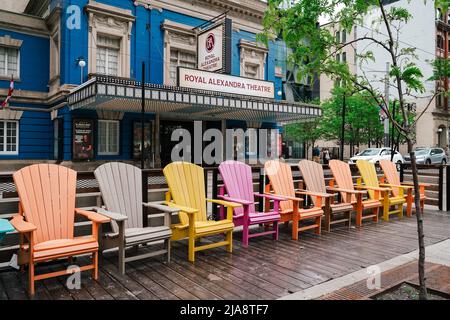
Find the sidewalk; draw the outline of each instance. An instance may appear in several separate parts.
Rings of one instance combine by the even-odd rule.
[[[369,267],[346,275],[294,293],[280,298],[280,300],[308,300],[317,299],[326,295],[331,294],[336,291],[366,280],[373,275],[371,267]],[[426,262],[428,263],[427,267],[431,272],[441,265],[445,269],[450,268],[450,239],[448,239],[426,247]],[[417,268],[418,250],[408,253],[385,261],[376,265],[383,277],[385,272],[387,272],[397,268],[409,267],[409,272],[416,272]],[[405,280],[411,278],[406,273]]]

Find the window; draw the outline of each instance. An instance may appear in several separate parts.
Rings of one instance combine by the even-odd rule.
[[[120,39],[101,35],[98,35],[97,40],[97,64],[96,73],[114,76],[119,76],[119,63],[120,43]]]
[[[18,154],[18,121],[0,121],[0,154],[7,155],[9,154],[12,155]]]
[[[170,56],[169,79],[170,77],[169,85],[177,85],[177,67],[179,66],[192,68],[196,68],[196,54],[188,52],[175,49],[170,49]]]
[[[14,48],[4,47],[0,46],[0,76],[10,77],[12,75],[15,77],[19,77],[19,48]]]
[[[340,43],[340,32],[338,31],[336,31],[335,38],[336,43]]]
[[[346,37],[347,35],[345,30],[342,30],[342,42],[344,45],[347,41]]]
[[[342,55],[342,62],[346,63],[347,61],[346,52],[343,52]]]
[[[119,155],[119,121],[105,120],[98,120],[98,155]]]
[[[336,61],[339,62],[340,62],[340,54],[336,54]]]
[[[439,49],[443,49],[444,47],[444,40],[442,36],[441,35],[437,35],[437,39],[436,42],[437,40],[436,44]]]

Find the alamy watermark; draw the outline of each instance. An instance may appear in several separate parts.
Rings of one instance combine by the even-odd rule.
[[[242,129],[225,129],[225,137],[222,131],[214,128],[208,129],[203,132],[202,125],[202,121],[194,121],[194,126],[193,135],[188,129],[176,129],[172,132],[171,141],[178,142],[171,150],[171,161],[185,161],[198,164],[215,165],[219,164],[227,160],[232,160],[245,161],[250,164],[264,164],[266,161],[279,158],[279,147],[280,135],[276,129],[256,129],[250,128],[246,130]]]

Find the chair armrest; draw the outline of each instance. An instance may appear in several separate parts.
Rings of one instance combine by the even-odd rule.
[[[124,221],[128,219],[128,216],[118,213],[110,211],[100,207],[93,207],[92,210],[113,220],[119,222]]]
[[[21,215],[15,215],[10,221],[11,225],[20,233],[28,233],[37,230],[37,227],[31,223],[24,220],[24,217]]]
[[[222,200],[214,199],[208,199],[207,197],[206,201],[209,202],[214,203],[225,206],[226,207],[230,207],[235,208],[240,207],[243,205],[239,203]]]
[[[432,184],[423,183],[419,183],[419,188],[420,186],[425,187],[430,187],[431,185]],[[408,186],[412,186],[414,185],[413,182],[402,182],[402,184]]]
[[[186,213],[190,215],[193,215],[200,211],[198,210],[200,209],[196,209],[180,205],[176,204],[172,202],[170,202],[164,201],[163,203],[169,207],[175,208],[179,210],[177,211],[181,211]]]
[[[322,193],[309,191],[307,190],[300,190],[296,191],[296,194],[302,194],[312,196],[326,198],[330,198],[335,196],[334,194]]]
[[[75,208],[75,213],[83,216],[95,223],[104,223],[109,222],[112,220],[110,218],[104,215],[97,213],[93,211],[88,211],[83,209],[77,208]]]
[[[366,191],[355,190],[345,189],[331,187],[327,187],[327,190],[333,191],[346,193],[351,194],[365,194],[368,192]]]
[[[163,211],[161,212],[173,213],[177,213],[182,210],[177,207],[173,207],[166,205],[164,201],[159,201],[157,202],[152,202],[144,203],[142,204],[146,207],[153,208],[159,210]]]
[[[230,202],[237,203],[245,206],[249,205],[254,204],[254,202],[246,200],[235,198],[230,197],[221,195],[217,196],[223,200]]]
[[[289,200],[286,197],[273,195],[274,194],[266,194],[254,193],[254,196],[258,197],[262,197],[266,198],[270,200],[280,201],[284,201]]]
[[[374,187],[363,185],[355,185],[355,188],[358,189],[364,189],[374,191],[391,191],[391,188]]]
[[[400,188],[408,190],[409,189],[413,189],[413,186],[399,185],[389,184],[383,183],[379,185],[383,187],[396,188]]]

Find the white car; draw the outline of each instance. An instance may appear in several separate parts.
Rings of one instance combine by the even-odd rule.
[[[349,163],[352,164],[356,163],[357,160],[362,159],[377,164],[381,160],[391,160],[391,148],[369,148],[354,156],[354,157],[350,158]],[[404,159],[400,153],[394,150],[393,163],[400,164],[404,163]]]

